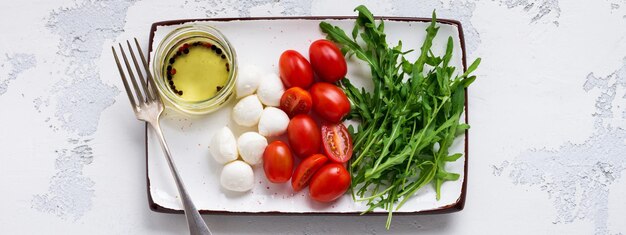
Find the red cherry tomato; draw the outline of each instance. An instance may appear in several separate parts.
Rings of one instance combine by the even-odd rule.
[[[352,142],[351,137],[348,131],[345,126],[341,123],[334,124],[327,123],[323,124],[321,129],[322,135],[322,140],[324,152],[332,161],[340,163],[345,163],[351,158],[353,150]]]
[[[314,71],[321,80],[332,83],[344,78],[347,72],[347,66],[345,58],[337,46],[333,42],[323,39],[314,42],[310,45],[309,54],[310,61]]]
[[[281,183],[289,181],[291,177],[293,169],[294,164],[294,160],[288,145],[281,141],[274,141],[267,146],[263,154],[263,161],[264,171],[267,178],[270,182],[277,183]]]
[[[351,180],[350,175],[343,165],[338,163],[329,163],[318,170],[311,179],[309,189],[309,195],[315,200],[321,202],[330,202],[335,200],[344,194],[350,186]]]
[[[319,128],[315,121],[308,115],[302,114],[297,115],[291,119],[288,125],[287,131],[288,139],[289,143],[292,148],[293,152],[298,156],[302,158],[309,156],[313,154],[318,153],[321,143],[321,133]]]
[[[347,115],[350,110],[350,102],[345,94],[341,89],[334,85],[329,83],[320,82],[313,85],[310,90],[313,102],[313,110],[319,115],[326,120],[330,122],[335,123],[339,122]]]
[[[308,185],[310,179],[320,167],[322,167],[328,160],[328,158],[322,154],[315,154],[308,157],[301,162],[296,168],[293,174],[292,181],[291,179],[292,186],[295,192],[297,192],[301,190]]]
[[[309,92],[299,87],[292,87],[287,90],[282,96],[280,100],[280,107],[290,118],[298,114],[308,114],[312,107],[312,100],[311,96]]]
[[[310,64],[299,52],[292,50],[287,50],[281,54],[279,61],[279,71],[280,77],[283,83],[287,88],[296,87],[300,87],[306,89],[312,84],[313,80],[313,72]]]

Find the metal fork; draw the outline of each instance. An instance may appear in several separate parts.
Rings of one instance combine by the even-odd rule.
[[[148,64],[144,56],[136,38],[135,37],[134,41],[147,77],[147,83],[142,74],[140,66],[129,41],[126,41],[140,84],[137,81],[121,43],[119,44],[119,48],[134,90],[134,94],[130,87],[114,46],[112,46],[113,54],[121,77],[127,94],[137,119],[148,123],[153,129],[159,138],[161,146],[165,154],[168,165],[176,183],[184,208],[184,212],[186,216],[190,234],[195,235],[205,235],[212,234],[193,203],[184,185],[173,161],[168,147],[163,135],[159,122],[159,120],[164,108],[155,86],[148,68]]]

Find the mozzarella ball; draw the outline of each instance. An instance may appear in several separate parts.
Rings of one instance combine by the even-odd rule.
[[[262,161],[262,156],[266,147],[268,144],[267,139],[263,136],[255,132],[246,132],[239,137],[237,142],[238,146],[239,153],[244,161],[251,165],[256,165]]]
[[[258,96],[260,101],[264,104],[268,106],[275,106],[273,107],[279,106],[281,98],[284,92],[284,87],[281,80],[277,74],[273,73],[264,75],[262,79],[257,91]]]
[[[254,182],[254,175],[253,170],[250,165],[240,160],[236,160],[225,165],[222,170],[220,178],[220,182],[222,186],[226,189],[233,191],[240,192],[244,192],[249,190],[253,188]]]
[[[223,164],[233,161],[237,159],[238,155],[237,143],[234,135],[231,130],[227,127],[222,127],[212,138],[210,144],[210,151],[212,155],[216,162]]]
[[[257,124],[259,120],[263,110],[263,106],[256,95],[251,95],[242,99],[234,106],[233,111],[233,118],[236,123],[242,126],[251,127]]]
[[[235,87],[236,87],[236,94],[237,98],[245,97],[254,93],[258,87],[260,83],[262,75],[260,69],[256,66],[251,65],[249,66],[244,66],[239,69]]]
[[[272,136],[277,136],[282,134],[286,132],[288,125],[290,120],[288,116],[283,110],[273,107],[266,107],[263,112],[259,121],[258,130],[259,134],[269,137]]]

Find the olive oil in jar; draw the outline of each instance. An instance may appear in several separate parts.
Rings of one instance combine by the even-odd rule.
[[[229,59],[221,47],[217,43],[204,39],[195,41],[192,39],[182,43],[176,49],[171,51],[168,55],[164,72],[167,86],[170,90],[184,100],[192,102],[208,100],[216,95],[225,85],[229,77],[230,69]]]

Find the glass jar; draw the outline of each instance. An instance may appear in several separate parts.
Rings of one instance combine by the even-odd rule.
[[[205,114],[217,110],[233,96],[237,75],[237,60],[235,51],[224,35],[215,28],[204,24],[193,23],[193,24],[184,25],[167,34],[157,47],[155,52],[151,70],[159,93],[167,106],[172,107],[187,114]],[[186,100],[173,88],[170,71],[172,63],[170,60],[177,52],[180,57],[183,46],[188,47],[193,44],[193,46],[213,45],[213,51],[218,50],[226,62],[226,69],[228,76],[224,85],[218,88],[215,94],[209,98],[198,100]]]

